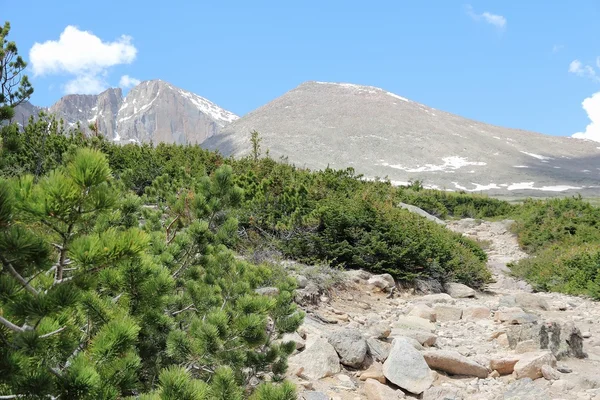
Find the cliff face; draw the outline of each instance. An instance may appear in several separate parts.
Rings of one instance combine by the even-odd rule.
[[[237,119],[236,115],[193,93],[180,89],[160,80],[144,81],[135,87],[124,97],[120,88],[109,89],[97,95],[66,95],[47,109],[36,107],[27,102],[17,107],[14,120],[20,123],[27,120],[30,115],[36,115],[43,110],[62,118],[67,126],[73,126],[79,123],[85,128],[90,124],[97,124],[99,131],[108,138],[118,142],[133,142],[200,143],[217,133],[226,124]]]

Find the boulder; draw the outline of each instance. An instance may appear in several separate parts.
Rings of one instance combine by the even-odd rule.
[[[511,325],[518,325],[529,324],[537,322],[537,316],[533,314],[529,314],[525,312],[519,307],[511,307],[502,309],[496,312],[494,317],[495,321],[505,323]]]
[[[420,317],[412,316],[400,316],[394,324],[393,323],[393,328],[405,329],[412,330],[419,330],[431,332],[435,332],[436,328],[435,325],[428,320]]]
[[[363,364],[367,351],[367,343],[360,331],[353,329],[343,329],[335,332],[330,335],[328,341],[335,349],[340,357],[340,362],[344,365],[355,368],[359,368]]]
[[[325,377],[332,376],[340,372],[341,369],[337,352],[333,346],[326,340],[321,338],[317,338],[312,345],[307,348],[302,352],[289,358],[288,361],[290,367],[290,371],[297,371],[301,369],[301,374],[312,380],[317,380]]]
[[[488,378],[488,369],[455,351],[445,350],[438,351],[427,351],[422,354],[428,366],[433,369],[445,372],[449,374],[456,375],[473,376],[481,378]]]
[[[534,345],[537,349],[548,350],[558,359],[567,357],[586,358],[587,354],[583,350],[583,338],[579,329],[570,322],[562,324],[555,321],[549,321],[538,324],[528,324],[508,326],[506,332],[510,347],[516,349],[519,344],[525,342],[529,346],[531,346],[529,341],[533,341]],[[519,346],[523,348],[524,344]]]
[[[547,390],[538,386],[533,383],[532,379],[528,378],[524,378],[524,379],[516,381],[508,385],[505,391],[503,398],[505,400],[541,400],[549,398],[549,394]]]
[[[349,270],[343,272],[345,279],[350,281],[352,282],[359,283],[362,281],[366,281],[371,278],[372,274],[366,271],[362,270]]]
[[[366,381],[368,379],[373,379],[378,381],[381,383],[386,383],[386,379],[383,373],[383,365],[378,362],[374,362],[370,367],[359,375],[359,379],[362,381]]]
[[[378,340],[374,338],[369,338],[366,340],[368,351],[368,353],[375,361],[384,362],[387,358],[391,349],[390,343],[385,342]]]
[[[496,370],[501,375],[508,375],[513,373],[514,367],[519,360],[519,357],[507,355],[503,356],[497,357],[490,359],[489,368],[491,370]]]
[[[438,305],[433,308],[438,322],[457,321],[461,319],[463,312],[464,311],[460,308],[448,305]]]
[[[425,280],[417,279],[414,283],[415,293],[425,294],[440,293],[443,291],[443,286],[439,281],[431,279]]]
[[[551,352],[535,352],[531,353],[524,353],[514,367],[515,377],[518,379],[529,378],[533,380],[543,377],[542,370],[542,366],[547,365],[552,367],[556,367],[556,359]]]
[[[432,387],[426,390],[423,394],[422,400],[463,400],[464,398],[458,388],[448,387],[438,386],[440,387]]]
[[[462,319],[469,320],[480,320],[489,318],[491,313],[490,309],[484,306],[474,306],[472,307],[468,307],[463,310],[462,315]]]
[[[408,314],[408,316],[413,316],[425,319],[431,322],[436,322],[436,314],[434,309],[423,303],[417,303],[413,308]]]
[[[543,365],[541,369],[542,375],[545,379],[551,381],[555,380],[559,380],[561,377],[561,375],[559,371],[549,365]]]
[[[535,342],[534,340],[527,340],[520,342],[518,342],[515,348],[515,353],[520,354],[538,351],[539,347]]]
[[[437,340],[437,336],[433,333],[420,330],[403,329],[399,328],[393,328],[390,337],[399,338],[404,337],[413,339],[423,346],[428,347],[434,346]]]
[[[367,400],[393,400],[403,398],[406,396],[401,391],[393,389],[389,387],[374,379],[367,379],[364,385],[363,389]]]
[[[525,310],[549,310],[550,307],[546,300],[538,295],[533,293],[520,292],[514,295],[515,301],[518,306]]]
[[[368,327],[366,334],[367,337],[372,337],[380,339],[384,339],[390,336],[391,331],[390,324],[386,321],[380,321],[370,324]]]
[[[296,332],[292,332],[294,333],[287,333],[283,335],[281,339],[277,341],[281,343],[290,342],[294,342],[296,347],[296,350],[301,350],[306,347],[305,346],[305,340]]]
[[[407,340],[401,339],[395,339],[392,344],[392,348],[388,357],[383,366],[383,372],[387,380],[407,391],[414,394],[420,394],[431,386],[433,379],[431,372],[422,354],[411,345]]]
[[[422,302],[426,304],[430,305],[438,303],[443,303],[454,304],[455,300],[447,293],[439,293],[437,294],[431,294],[422,296],[414,299],[415,302]]]
[[[467,298],[476,296],[476,291],[469,287],[463,284],[457,283],[446,283],[444,286],[445,291],[453,298]]]
[[[386,273],[387,274],[375,275],[371,276],[368,280],[368,284],[373,286],[382,290],[387,290],[395,287],[395,282],[392,276]]]

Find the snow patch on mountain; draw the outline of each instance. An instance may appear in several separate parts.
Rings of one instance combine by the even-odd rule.
[[[239,118],[238,116],[230,112],[219,107],[215,104],[200,96],[183,90],[177,90],[181,95],[190,101],[203,113],[208,115],[212,118],[219,122],[222,127],[227,123],[233,122]]]

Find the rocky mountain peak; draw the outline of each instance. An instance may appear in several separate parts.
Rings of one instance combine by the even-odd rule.
[[[39,110],[45,110],[58,116],[71,126],[80,123],[84,128],[89,124],[97,124],[99,131],[108,138],[121,143],[132,142],[200,143],[215,134],[227,124],[237,119],[236,115],[193,93],[176,87],[162,80],[147,80],[132,88],[124,98],[121,88],[110,88],[97,95],[66,95],[47,109],[40,109],[28,103],[18,106],[15,116],[25,121],[31,115],[36,115]]]

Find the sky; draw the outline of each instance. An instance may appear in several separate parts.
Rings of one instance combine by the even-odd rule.
[[[552,135],[571,135],[600,141],[600,3],[596,0],[548,1],[496,0],[424,0],[356,1],[352,0],[252,1],[230,0],[210,1],[117,1],[87,2],[66,0],[56,1],[28,1],[0,0],[1,16],[12,24],[10,37],[29,64],[27,72],[35,88],[32,103],[47,107],[67,93],[97,93],[108,87],[122,87],[125,91],[140,81],[159,79],[198,94],[239,115],[244,115],[308,80],[339,82],[376,86],[432,107],[491,124],[534,131]]]

